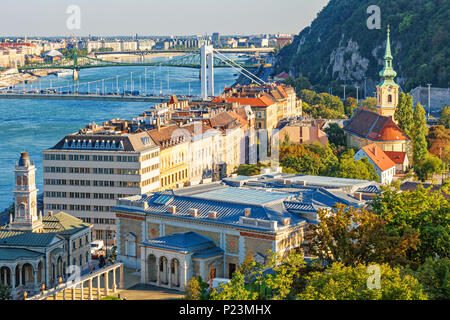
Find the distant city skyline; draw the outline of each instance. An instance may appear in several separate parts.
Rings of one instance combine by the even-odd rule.
[[[144,36],[154,35],[177,36],[211,33],[217,32],[227,35],[242,35],[288,33],[296,34],[309,25],[329,0],[233,0],[223,1],[199,0],[153,0],[149,1],[135,0],[96,0],[95,2],[86,0],[41,0],[37,3],[30,0],[2,0],[2,17],[0,21],[0,36],[22,37],[69,36],[130,36],[136,34]],[[70,5],[77,5],[81,10],[80,29],[69,30],[66,23],[70,15],[65,12]]]

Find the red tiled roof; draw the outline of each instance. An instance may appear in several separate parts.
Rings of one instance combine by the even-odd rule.
[[[344,126],[344,130],[354,133],[361,137],[376,141],[399,141],[410,140],[408,138],[391,118],[392,117],[381,116],[374,112],[362,109]]]
[[[385,152],[386,154],[394,163],[399,164],[404,164],[405,159],[406,155],[406,152],[387,151],[386,151]]]
[[[288,78],[289,76],[290,75],[285,72],[283,72],[277,75],[278,78]]]
[[[249,105],[253,107],[267,107],[271,105],[276,102],[265,95],[262,95],[262,96],[258,98],[240,97],[226,97],[225,100],[227,102],[236,102],[242,105]]]
[[[374,143],[364,146],[362,149],[366,154],[374,163],[381,171],[385,171],[395,166],[395,164],[387,155],[383,150]]]

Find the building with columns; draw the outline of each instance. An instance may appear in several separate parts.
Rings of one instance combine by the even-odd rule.
[[[35,184],[35,166],[31,162],[27,152],[22,152],[21,156],[15,167],[14,217],[10,215],[10,223],[0,229],[0,282],[9,288],[13,299],[21,298],[26,290],[29,295],[40,291],[42,286],[51,287],[58,283],[60,276],[64,281],[68,275],[66,271],[68,266],[75,265],[81,270],[89,268],[91,260],[90,254],[91,232],[91,225],[83,222],[79,219],[62,212],[57,213],[49,212],[45,215],[37,212],[36,196],[38,191]]]
[[[215,270],[215,278],[231,278],[232,274],[249,254],[258,262],[264,263],[269,249],[283,258],[292,250],[299,248],[304,238],[305,229],[309,223],[317,223],[317,210],[324,208],[331,210],[334,204],[341,203],[356,207],[363,207],[368,204],[364,197],[377,190],[376,183],[360,180],[290,175],[278,172],[271,172],[252,177],[234,176],[216,182],[119,199],[116,206],[112,210],[116,212],[118,236],[117,242],[118,258],[126,266],[141,270],[141,282],[184,291],[191,278],[200,275],[205,281],[209,280],[211,268]]]

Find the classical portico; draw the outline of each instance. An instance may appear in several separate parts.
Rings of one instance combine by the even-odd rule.
[[[189,280],[194,276],[200,276],[205,280],[209,280],[209,271],[212,265],[215,270],[223,270],[223,250],[217,247],[213,241],[195,232],[183,232],[149,240],[141,244],[141,282],[182,291],[184,291]]]

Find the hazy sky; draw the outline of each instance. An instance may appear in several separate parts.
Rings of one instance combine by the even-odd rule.
[[[328,0],[173,0],[16,0],[0,0],[0,36],[53,36],[74,34],[79,36],[92,35],[131,35],[137,33],[141,35],[177,35],[200,34],[218,32],[225,34],[297,33],[310,24],[320,10],[324,7]],[[80,30],[68,30],[66,22],[70,16],[65,12],[70,5],[78,5],[81,11]]]

